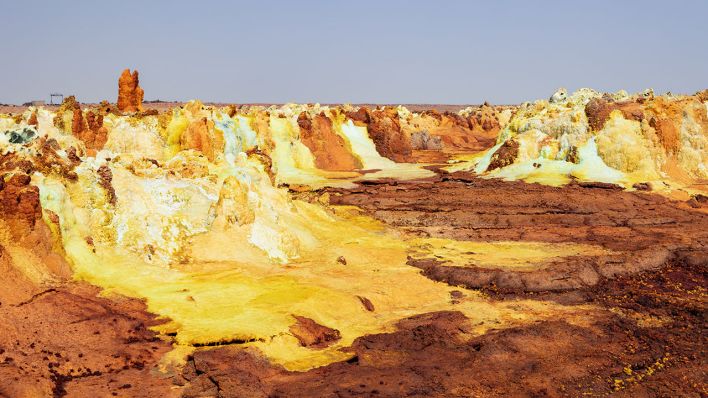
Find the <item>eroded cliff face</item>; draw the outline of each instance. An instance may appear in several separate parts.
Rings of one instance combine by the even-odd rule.
[[[29,299],[47,287],[71,277],[71,271],[64,257],[63,247],[53,233],[58,227],[58,220],[55,214],[48,213],[45,221],[43,217],[38,188],[30,184],[31,177],[21,172],[17,172],[5,179],[0,180],[0,282],[4,287],[0,292],[0,303],[7,305],[17,304]]]
[[[300,128],[301,139],[314,155],[316,167],[323,170],[338,171],[351,171],[364,168],[361,160],[354,155],[349,144],[345,140],[345,139],[336,133],[331,119],[323,112],[319,114],[312,115],[303,110],[298,117],[298,125]]]
[[[347,113],[347,116],[358,125],[366,126],[370,137],[375,143],[377,152],[383,156],[398,162],[404,162],[409,160],[412,152],[412,148],[409,135],[402,130],[398,110],[392,107],[385,107],[381,109],[370,110],[365,107],[361,107],[356,111]]]
[[[164,381],[151,385],[149,370],[158,369],[187,393],[207,394],[212,382],[237,369],[216,364],[221,357],[243,356],[245,366],[258,361],[257,393],[277,393],[288,389],[279,380],[308,380],[314,373],[337,376],[353,364],[406,369],[406,375],[431,352],[415,348],[431,337],[435,351],[445,338],[467,352],[467,343],[494,330],[526,329],[561,318],[568,322],[562,330],[584,329],[589,315],[610,323],[600,309],[550,300],[537,300],[526,293],[581,291],[589,296],[602,281],[663,267],[671,261],[701,261],[703,213],[655,199],[654,206],[676,226],[665,229],[652,213],[635,211],[641,199],[633,193],[606,193],[599,204],[586,199],[585,189],[618,187],[589,184],[565,188],[585,209],[579,216],[564,208],[565,193],[545,186],[533,195],[526,184],[506,185],[498,181],[482,183],[467,175],[439,175],[414,162],[423,151],[441,167],[450,156],[464,155],[452,168],[475,168],[480,175],[531,180],[559,186],[574,179],[625,184],[662,181],[685,188],[705,176],[706,105],[699,96],[670,97],[603,95],[587,90],[512,109],[485,105],[455,113],[411,112],[401,106],[377,109],[290,104],[279,107],[214,107],[193,101],[160,114],[141,113],[137,73],[121,75],[118,113],[109,106],[83,107],[71,98],[55,112],[33,108],[18,117],[0,116],[0,252],[1,282],[18,288],[0,291],[0,301],[18,306],[0,314],[14,320],[24,317],[25,301],[48,313],[63,301],[88,303],[59,318],[71,325],[104,316],[115,317],[119,330],[145,349],[132,348],[116,334],[103,351],[117,361],[91,356],[91,362],[111,370],[104,387],[125,376],[148,388],[167,388]],[[88,393],[97,386],[74,381],[96,370],[72,369],[71,361],[62,361],[45,372],[12,365],[12,376],[54,377],[53,387],[41,384],[41,391]],[[83,349],[102,340],[81,328],[81,345],[58,345],[55,350]],[[622,228],[630,228],[633,239],[648,239],[641,249],[618,244]],[[145,307],[98,297],[88,284],[100,287],[105,295],[144,300]],[[560,233],[533,228],[535,216],[559,223]],[[205,353],[203,346],[240,345],[247,351]],[[501,291],[518,295],[508,300],[490,299],[488,293]],[[494,210],[512,199],[519,201],[507,214]],[[693,195],[693,207],[704,208],[705,196]],[[633,210],[641,221],[618,220]],[[291,372],[323,367],[300,378]],[[145,310],[166,320],[154,325]],[[591,225],[617,223],[596,232]],[[450,367],[444,361],[428,376]],[[20,352],[37,354],[22,342]]]

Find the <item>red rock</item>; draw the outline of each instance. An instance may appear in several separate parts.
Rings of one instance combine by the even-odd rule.
[[[293,315],[297,322],[289,327],[290,331],[300,342],[301,346],[312,348],[322,348],[327,347],[341,338],[340,331],[319,324],[310,318]]]
[[[72,124],[72,134],[83,142],[87,150],[89,156],[95,156],[96,152],[102,149],[107,141],[108,130],[103,125],[103,116],[100,110],[95,111],[87,111],[85,117],[83,112],[77,102],[73,111]]]
[[[589,101],[585,108],[585,112],[588,118],[589,124],[593,131],[597,131],[601,130],[608,119],[612,111],[619,110],[627,120],[641,121],[644,117],[644,113],[641,104],[637,102],[615,102],[600,98],[594,98]]]
[[[417,150],[425,150],[429,152],[417,152],[414,159],[418,162],[445,162],[452,154],[482,151],[493,147],[500,129],[499,117],[495,107],[485,105],[469,111],[466,116],[448,111],[442,113],[435,110],[426,110],[421,112],[413,119],[407,123],[406,128],[410,134],[413,148]],[[422,132],[427,132],[429,137],[427,140]]]
[[[666,118],[652,117],[649,122],[650,126],[655,129],[663,147],[671,154],[675,154],[679,151],[680,145],[679,127],[674,120]]]
[[[383,109],[371,110],[365,107],[361,107],[355,112],[348,112],[347,115],[350,119],[366,126],[368,131],[369,136],[373,141],[379,154],[397,162],[405,162],[411,160],[412,146],[410,138],[401,128],[397,110],[391,107],[387,107]]]
[[[112,180],[112,173],[110,169],[105,163],[98,168],[97,173],[100,179],[99,185],[106,190],[107,197],[110,204],[115,205],[117,201],[115,190],[111,184]]]
[[[30,185],[31,178],[28,174],[18,173],[9,177],[0,187],[0,213],[3,219],[17,221],[19,225],[16,225],[14,229],[17,233],[21,234],[23,229],[32,229],[37,221],[42,219],[42,211],[39,196],[39,190],[36,186]]]
[[[518,155],[519,145],[517,141],[511,139],[502,144],[496,151],[492,156],[489,166],[487,167],[487,171],[505,167],[513,163]]]
[[[38,126],[37,111],[35,110],[31,115],[28,121],[28,125],[34,126],[36,127]]]

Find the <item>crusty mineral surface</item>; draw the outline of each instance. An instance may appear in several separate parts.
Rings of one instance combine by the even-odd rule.
[[[450,397],[705,396],[705,355],[706,269],[708,265],[708,105],[704,91],[685,96],[560,90],[550,98],[516,106],[481,105],[462,108],[299,104],[264,106],[210,105],[198,101],[144,110],[137,72],[125,71],[120,77],[118,106],[83,104],[70,97],[56,110],[32,107],[12,115],[0,115],[0,397],[376,397]]]

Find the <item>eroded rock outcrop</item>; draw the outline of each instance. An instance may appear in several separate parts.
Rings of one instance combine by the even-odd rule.
[[[115,205],[117,201],[115,190],[111,183],[113,178],[111,170],[106,164],[99,166],[97,173],[99,177],[99,182],[100,186],[106,190],[107,199],[109,204]]]
[[[222,153],[224,145],[223,136],[214,130],[214,121],[208,120],[205,116],[189,123],[186,130],[180,137],[180,145],[182,149],[193,149],[199,151],[205,155],[209,161],[214,161],[217,154]]]
[[[690,96],[656,95],[650,89],[638,94],[630,95],[623,91],[603,94],[590,89],[581,89],[569,96],[559,92],[554,95],[554,101],[539,101],[523,104],[496,138],[501,146],[514,140],[514,154],[503,147],[495,149],[496,154],[489,153],[474,164],[474,170],[507,179],[521,179],[531,182],[541,182],[556,185],[567,183],[574,179],[617,184],[628,187],[649,182],[666,181],[674,193],[679,186],[689,186],[708,176],[708,158],[705,149],[708,145],[708,115],[699,95]],[[501,163],[497,161],[502,153],[505,160]]]
[[[437,136],[433,136],[426,130],[415,132],[411,135],[411,140],[412,148],[418,150],[442,150],[442,141],[441,137]]]
[[[28,120],[27,124],[31,126],[37,127],[38,126],[37,111],[35,110],[31,115],[29,119]]]
[[[3,219],[10,222],[17,223],[12,229],[18,236],[25,230],[32,230],[38,220],[42,219],[42,210],[39,198],[39,190],[36,186],[30,185],[31,178],[28,174],[18,173],[6,177],[0,180],[0,211],[3,215]]]
[[[497,149],[492,155],[491,160],[487,169],[489,171],[505,167],[513,163],[516,159],[518,155],[519,147],[519,143],[514,140],[508,140]]]
[[[63,250],[60,243],[58,220],[49,213],[49,225],[44,222],[39,190],[37,186],[31,184],[31,176],[20,172],[0,177],[0,284],[9,288],[0,289],[0,304],[16,303],[26,300],[56,282],[68,278],[71,274],[69,266],[63,257]]]
[[[139,85],[139,74],[137,70],[133,71],[131,75],[130,69],[125,69],[120,76],[118,83],[118,93],[117,106],[120,111],[126,113],[133,113],[143,111],[142,103],[144,95],[144,91]]]
[[[102,149],[108,138],[108,129],[103,126],[103,115],[100,110],[92,111],[93,110],[86,111],[84,118],[84,113],[77,103],[73,111],[72,122],[72,134],[83,142],[88,152],[89,156],[95,156],[96,152]]]
[[[352,112],[347,112],[346,115],[356,123],[366,126],[370,137],[374,142],[377,150],[380,155],[398,162],[405,162],[409,160],[412,152],[412,147],[409,136],[402,130],[397,109],[392,107],[386,107],[382,109],[371,110],[365,107],[361,107],[357,110]]]
[[[413,148],[417,150],[438,151],[440,160],[444,160],[457,153],[482,151],[490,148],[494,145],[502,124],[511,115],[511,110],[505,111],[504,115],[494,107],[486,103],[479,107],[472,107],[466,108],[457,113],[447,111],[427,110],[417,113],[407,112],[401,120],[402,129],[411,135]],[[423,132],[427,133],[427,138]]]
[[[74,170],[77,165],[81,163],[75,147],[66,148],[65,155],[60,155],[61,148],[58,142],[53,138],[49,138],[43,136],[27,142],[21,142],[26,150],[8,152],[4,154],[0,154],[0,171],[5,173],[18,171],[27,174],[31,174],[36,171],[48,174],[56,174],[72,181],[76,180],[77,176]]]
[[[349,146],[342,137],[336,134],[333,129],[332,120],[322,112],[313,116],[304,111],[298,115],[298,123],[303,144],[309,148],[315,159],[315,163],[318,168],[324,170],[342,171],[343,170],[349,171],[362,168],[362,164],[360,160],[354,156]]]
[[[644,117],[641,105],[637,102],[631,101],[616,102],[611,99],[599,97],[590,100],[585,107],[585,112],[588,118],[588,122],[590,126],[594,131],[598,131],[602,129],[609,118],[612,111],[617,110],[621,112],[625,119],[630,120],[641,121]]]

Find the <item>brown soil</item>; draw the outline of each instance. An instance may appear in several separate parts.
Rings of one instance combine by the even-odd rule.
[[[148,327],[155,323],[152,315],[145,312],[143,304],[136,300],[117,298],[98,298],[99,289],[85,284],[71,283],[60,288],[43,290],[24,301],[13,305],[3,303],[0,307],[0,324],[2,328],[0,335],[0,397],[54,397],[68,396],[79,397],[142,396],[147,397],[178,396],[170,393],[171,382],[156,375],[153,369],[159,360],[171,347],[171,343],[160,340]]]

